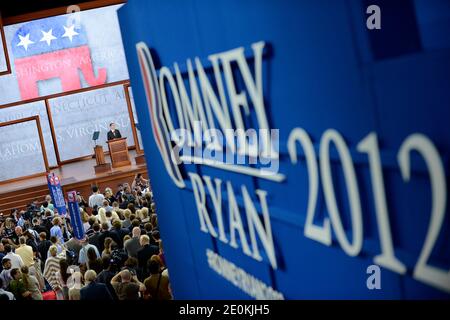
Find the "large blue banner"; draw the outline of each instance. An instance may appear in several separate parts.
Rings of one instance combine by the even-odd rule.
[[[290,0],[284,1],[232,0],[148,1],[131,0],[119,10],[119,18],[145,152],[153,156],[146,158],[158,212],[161,231],[175,299],[385,299],[450,298],[450,222],[448,200],[450,141],[450,42],[450,7],[446,1],[360,1]]]
[[[54,207],[59,214],[61,215],[65,215],[66,213],[66,205],[61,185],[60,181],[58,177],[58,176],[53,173],[49,173],[48,172],[47,177],[48,186]]]
[[[77,194],[76,191],[71,191],[67,193],[68,201],[68,206],[70,217],[71,225],[73,230],[73,234],[76,238],[80,240],[83,239],[85,234],[84,229],[83,223],[81,219],[80,210],[77,198]]]

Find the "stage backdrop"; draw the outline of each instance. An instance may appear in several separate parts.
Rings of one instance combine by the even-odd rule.
[[[44,172],[46,171],[45,163],[43,159],[41,144],[39,138],[38,129],[35,120],[1,127],[0,128],[0,182],[3,181]]]
[[[92,138],[94,131],[100,131],[100,135],[97,143],[104,146],[104,151],[108,150],[106,142],[110,123],[115,122],[123,137],[127,137],[127,142],[129,146],[134,146],[134,141],[130,122],[130,118],[125,97],[125,89],[123,85],[118,85],[95,90],[49,99],[49,103],[53,120],[60,156],[60,160],[64,161],[93,154],[93,148],[95,144]]]
[[[119,5],[81,11],[77,13],[57,16],[6,26],[4,28],[12,70],[12,74],[0,77],[0,104],[35,98],[41,96],[83,88],[128,79],[128,73],[126,65],[116,11]]]
[[[44,101],[33,102],[6,108],[0,108],[0,123],[29,117],[38,115],[44,139],[49,166],[57,166],[57,161],[52,137],[50,129],[49,120],[47,114],[45,103]],[[11,175],[19,175],[22,170],[27,164],[28,159],[21,159],[19,158],[15,160],[17,165],[18,166],[10,168],[12,169]],[[22,136],[19,134],[10,136],[10,142],[15,143],[21,140]],[[40,149],[35,149],[36,155],[34,156],[39,157]]]
[[[177,299],[236,299],[259,298],[282,299],[324,298],[381,299],[450,298],[450,223],[448,206],[450,137],[450,51],[448,37],[450,30],[450,12],[447,1],[354,1],[164,0],[132,0],[119,10],[120,25],[145,149],[155,198],[173,292]],[[223,147],[227,129],[264,129],[249,132],[250,143],[241,138],[238,148],[231,134]],[[381,30],[367,28],[375,25],[365,10],[374,3],[381,8]],[[197,128],[196,150],[182,137],[183,128],[194,133],[195,120],[203,121]],[[242,154],[245,158],[227,160],[216,150]],[[270,136],[266,129],[280,129]],[[175,143],[184,150],[173,149]]]

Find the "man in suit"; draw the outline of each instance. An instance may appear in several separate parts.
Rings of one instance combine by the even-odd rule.
[[[111,123],[110,126],[110,131],[108,131],[107,137],[108,141],[111,140],[115,139],[120,138],[122,137],[120,132],[116,127],[115,123]]]
[[[85,274],[85,282],[88,284],[80,290],[80,300],[113,300],[112,296],[106,285],[102,283],[96,283],[95,280],[97,276],[96,272],[93,270],[88,270]]]
[[[148,235],[141,235],[140,239],[140,243],[142,247],[142,249],[138,251],[137,255],[138,259],[138,264],[139,272],[142,278],[144,279],[149,276],[149,273],[147,269],[148,260],[154,255],[158,255],[159,253],[159,247],[154,245],[150,245],[150,240]]]

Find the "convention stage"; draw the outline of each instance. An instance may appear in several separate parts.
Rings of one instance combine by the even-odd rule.
[[[125,182],[131,183],[134,177],[137,173],[141,173],[147,177],[146,164],[136,164],[135,158],[137,155],[135,150],[130,150],[129,152],[132,164],[128,166],[113,168],[109,172],[96,174],[94,170],[96,163],[95,159],[91,158],[63,165],[49,171],[56,174],[60,179],[64,193],[74,190],[80,192],[86,199],[91,193],[91,185],[97,185],[102,190],[107,187],[111,187],[115,190],[118,184]],[[35,199],[42,201],[49,192],[47,186],[46,175],[0,184],[0,212],[8,215],[13,208],[24,208]],[[106,160],[110,162],[109,156],[105,155]]]

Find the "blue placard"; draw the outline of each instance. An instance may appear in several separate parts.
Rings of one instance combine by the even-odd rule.
[[[76,191],[71,191],[67,193],[68,205],[69,212],[71,224],[75,238],[79,239],[80,240],[84,238],[85,234],[83,223],[81,219],[80,209],[78,204],[77,195]]]
[[[60,215],[62,215],[66,214],[66,205],[61,185],[60,181],[58,177],[58,176],[53,173],[49,173],[48,175],[47,173],[47,178],[48,186],[54,207]]]
[[[381,7],[370,7],[370,1],[243,1],[239,0],[153,1],[128,1],[118,12],[130,76],[145,152],[153,156],[147,159],[173,292],[177,299],[261,299],[379,299],[450,298],[450,259],[448,194],[450,143],[450,48],[444,34],[450,34],[450,11],[434,8],[436,1],[377,1]],[[432,51],[419,44],[424,35],[435,43]],[[369,18],[381,10],[381,29]],[[442,24],[437,24],[436,12],[442,13]]]

